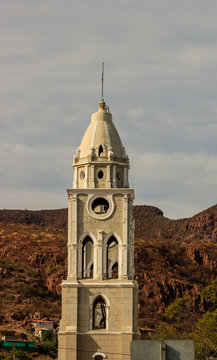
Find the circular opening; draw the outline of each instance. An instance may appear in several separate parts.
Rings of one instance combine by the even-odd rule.
[[[82,181],[85,177],[85,174],[83,170],[80,172],[80,178]]]
[[[102,170],[101,169],[98,173],[98,178],[101,179],[103,178],[104,174]]]
[[[106,214],[108,212],[109,208],[109,202],[104,198],[98,198],[94,200],[91,207],[92,207],[93,212],[96,214]]]
[[[117,180],[121,180],[121,173],[119,172],[117,172],[117,176],[116,174]]]

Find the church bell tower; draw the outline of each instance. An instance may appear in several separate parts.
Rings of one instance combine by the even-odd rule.
[[[91,122],[85,133],[80,146],[77,150],[73,162],[74,173],[73,188],[67,190],[68,196],[68,278],[62,284],[62,317],[58,337],[59,341],[58,360],[101,360],[105,359],[114,360],[130,360],[130,341],[137,337],[137,285],[134,279],[134,234],[132,208],[134,193],[128,182],[129,160],[113,122],[111,114],[103,99],[99,103],[99,110],[92,115]]]

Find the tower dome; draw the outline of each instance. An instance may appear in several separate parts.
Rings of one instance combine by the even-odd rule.
[[[99,103],[99,108],[97,112],[92,114],[91,121],[84,135],[80,146],[77,150],[77,153],[75,157],[75,162],[83,163],[86,159],[90,160],[101,161],[110,160],[108,161],[114,160],[126,163],[128,159],[120,138],[115,126],[112,120],[112,115],[109,110],[103,99]]]
[[[99,107],[97,112],[92,114],[91,121],[75,154],[73,163],[74,175],[73,188],[109,188],[113,187],[124,188],[128,187],[128,178],[129,160],[115,126],[112,120],[112,116],[103,99],[99,103]]]

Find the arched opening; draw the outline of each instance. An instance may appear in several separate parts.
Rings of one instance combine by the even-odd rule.
[[[101,355],[96,355],[94,359],[97,360],[103,360],[103,356]]]
[[[103,147],[104,146],[100,145],[98,151],[98,156],[102,156],[100,155],[103,154]]]
[[[118,243],[117,239],[113,236],[111,236],[108,241],[107,244],[107,278],[117,279],[118,277]]]
[[[94,252],[93,242],[90,236],[86,236],[84,240],[83,239],[82,250],[82,278],[92,278],[93,276],[93,250]]]
[[[103,198],[97,198],[93,201],[92,205],[92,209],[95,214],[106,214],[108,212],[109,208],[109,201],[108,203],[107,199]]]
[[[95,300],[93,304],[93,329],[105,329],[106,327],[106,305],[104,299],[100,296],[98,296]]]

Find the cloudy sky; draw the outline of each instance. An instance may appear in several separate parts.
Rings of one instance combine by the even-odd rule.
[[[97,104],[100,98],[101,62],[105,61],[105,99],[113,115],[114,121],[131,160],[131,181],[135,189],[137,204],[149,204],[159,207],[168,218],[188,217],[216,203],[217,181],[217,0],[109,0],[60,0],[0,0],[1,9],[0,14],[0,80],[0,208],[40,209],[67,207],[66,188],[71,187],[72,177],[72,157],[90,120],[91,113],[97,111]]]

